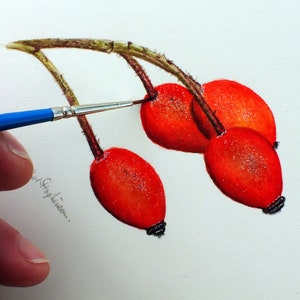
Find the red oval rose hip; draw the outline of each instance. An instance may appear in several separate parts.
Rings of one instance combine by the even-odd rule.
[[[211,139],[207,151],[204,155],[207,171],[215,183],[224,194],[236,201],[252,207],[261,208],[267,213],[274,213],[278,211],[283,207],[284,199],[281,195],[282,191],[282,175],[281,168],[278,156],[271,144],[259,133],[251,129],[239,127],[235,127],[230,129],[221,136]]]
[[[175,83],[167,83],[155,87],[157,94],[156,98],[151,101],[145,102],[141,105],[141,109],[140,113],[143,127],[147,135],[153,142],[158,144],[165,148],[187,152],[202,153],[205,151],[208,141],[200,131],[195,123],[195,122],[191,113],[191,104],[194,96],[183,86]]]
[[[99,159],[96,158],[93,162],[90,169],[90,178],[92,187],[97,198],[104,208],[120,221],[137,228],[147,230],[147,233],[159,236],[163,235],[165,228],[165,224],[164,220],[166,210],[164,189],[161,181],[158,175],[152,166],[139,156],[131,151],[121,148],[111,148],[103,152],[103,157]]]
[[[233,127],[246,127],[251,128],[259,132],[273,144],[276,142],[276,130],[275,121],[271,110],[264,100],[251,89],[237,82],[229,80],[215,80],[202,85],[204,99],[213,111],[222,124],[227,129]],[[192,110],[195,120],[198,125],[200,130],[204,133],[206,137],[211,138],[217,134],[209,122],[206,116],[196,101],[194,99],[192,106]]]

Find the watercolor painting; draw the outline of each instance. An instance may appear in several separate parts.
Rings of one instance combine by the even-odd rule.
[[[5,47],[29,53],[39,60],[54,77],[70,105],[80,105],[79,101],[71,88],[60,72],[47,56],[43,53],[43,49],[72,48],[110,53],[115,53],[124,58],[140,79],[147,93],[141,102],[141,116],[143,127],[149,137],[159,145],[174,150],[204,154],[206,167],[211,178],[224,193],[234,200],[253,207],[262,208],[265,213],[271,214],[279,212],[284,205],[285,197],[281,195],[283,188],[281,165],[277,154],[276,125],[271,109],[254,91],[236,82],[225,80],[219,80],[202,85],[193,79],[191,75],[184,72],[172,61],[163,55],[131,42],[119,42],[111,40],[79,39],[46,39],[18,41],[10,43]],[[146,230],[148,234],[160,236],[165,232],[165,196],[162,182],[152,166],[137,155],[130,151],[118,148],[102,149],[85,115],[77,117],[94,157],[90,172],[91,184],[97,198],[106,209],[124,223]],[[185,86],[167,83],[154,87],[149,76],[136,58],[146,61],[177,77]]]
[[[213,1],[177,3],[173,1],[145,3],[113,1],[109,3],[96,1],[40,4],[33,0],[19,5],[17,1],[6,1],[0,16],[4,27],[0,32],[0,88],[3,94],[2,112],[60,106],[132,100],[132,106],[66,120],[14,129],[13,133],[29,151],[34,165],[34,172],[30,182],[20,189],[0,194],[1,218],[13,225],[48,254],[52,268],[47,279],[39,285],[22,289],[0,286],[0,298],[11,299],[71,299],[161,299],[298,299],[300,272],[298,261],[300,248],[298,215],[300,207],[297,203],[299,173],[297,169],[299,138],[295,131],[299,113],[297,81],[300,62],[297,53],[298,4],[294,1],[286,2],[242,3]]]

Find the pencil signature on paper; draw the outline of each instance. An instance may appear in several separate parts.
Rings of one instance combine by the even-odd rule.
[[[36,170],[34,170],[33,175],[31,179],[33,183],[39,184],[40,190],[42,191],[43,195],[43,199],[49,199],[53,204],[59,213],[63,215],[68,222],[70,222],[70,220],[63,205],[64,200],[62,195],[61,192],[52,192],[51,188],[52,179],[49,177],[38,177],[36,173]]]

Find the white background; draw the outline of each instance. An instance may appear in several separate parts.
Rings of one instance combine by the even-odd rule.
[[[134,42],[163,53],[201,82],[224,78],[236,80],[252,88],[265,99],[274,112],[280,144],[278,151],[281,160],[284,178],[284,194],[287,199],[286,206],[280,214],[273,216],[264,215],[261,211],[238,204],[222,195],[209,179],[201,155],[166,150],[150,142],[141,128],[138,107],[88,117],[104,149],[114,146],[126,147],[142,156],[156,168],[164,184],[167,197],[167,234],[161,239],[147,236],[144,232],[118,222],[98,204],[89,184],[89,166],[93,159],[76,119],[18,129],[13,132],[27,148],[34,162],[37,176],[41,178],[51,178],[51,192],[61,194],[69,222],[58,212],[36,183],[32,181],[22,189],[0,194],[0,215],[41,248],[48,256],[52,264],[51,272],[47,280],[38,286],[29,288],[14,288],[0,287],[0,298],[8,300],[92,299],[190,299],[244,299],[300,299],[300,237],[299,130],[300,37],[299,33],[300,5],[296,0],[186,1],[100,1],[66,1],[2,0],[0,6],[0,43],[4,44],[15,40],[52,37],[69,38],[104,38]],[[145,93],[138,79],[122,60],[113,55],[74,50],[52,50],[47,52],[70,83],[81,102],[123,100],[143,97]],[[1,111],[36,108],[68,104],[54,80],[39,62],[29,55],[1,47],[0,52],[0,91]],[[145,65],[154,84],[175,80],[163,72]]]

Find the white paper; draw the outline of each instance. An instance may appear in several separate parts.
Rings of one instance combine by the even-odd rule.
[[[299,96],[300,68],[299,5],[297,1],[147,1],[33,1],[2,0],[0,12],[0,43],[4,44],[19,39],[46,38],[104,38],[134,42],[163,53],[200,82],[221,78],[236,80],[255,90],[270,106],[276,118],[279,145],[278,153],[282,164],[286,205],[280,214],[273,216],[264,215],[261,211],[238,204],[223,195],[214,185],[208,176],[201,155],[166,150],[152,143],[146,136],[141,125],[138,106],[87,117],[104,149],[114,146],[125,147],[137,153],[153,165],[163,181],[167,198],[167,228],[165,236],[159,239],[117,221],[99,204],[92,191],[89,180],[89,167],[93,158],[76,119],[12,130],[28,151],[34,161],[35,173],[31,182],[21,189],[0,194],[0,207],[1,217],[20,230],[22,234],[39,246],[51,260],[51,273],[44,283],[30,288],[16,288],[0,287],[0,297],[7,300],[98,299],[224,299],[300,299],[300,289],[299,186]],[[122,59],[116,56],[88,51],[66,49],[46,52],[67,79],[81,103],[135,99],[145,96],[145,92],[138,79]],[[0,47],[0,71],[1,111],[19,110],[68,104],[54,80],[39,61],[30,55]],[[149,65],[144,64],[155,85],[176,79]],[[52,201],[50,195],[57,199]]]

